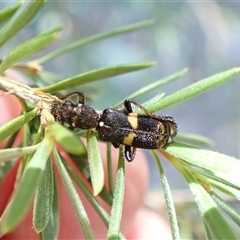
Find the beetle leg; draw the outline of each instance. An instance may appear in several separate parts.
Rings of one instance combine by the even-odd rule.
[[[126,109],[128,113],[134,112],[132,110],[132,106],[131,105],[132,101],[128,99],[127,98],[124,102],[125,109]]]
[[[79,103],[83,104],[84,106],[85,102],[85,98],[83,93],[81,92],[75,92],[75,94],[77,94],[79,98]]]
[[[147,115],[151,117],[152,117],[152,114],[146,109],[141,105],[134,101],[127,99],[124,101],[124,105],[126,109],[128,112],[129,113],[133,112],[132,107],[131,103],[132,104],[139,108]]]
[[[112,144],[115,148],[119,148],[120,144],[116,143],[112,143]]]
[[[85,100],[84,96],[82,92],[73,92],[71,93],[70,93],[60,97],[60,99],[62,99],[63,100],[68,98],[74,95],[78,95],[78,102],[84,105],[85,104]]]
[[[136,148],[135,147],[125,146],[125,150],[124,151],[125,157],[129,163],[130,162],[133,161],[135,157],[136,152]]]

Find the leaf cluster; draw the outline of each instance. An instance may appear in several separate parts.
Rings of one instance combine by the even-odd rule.
[[[29,209],[34,197],[33,218],[33,227],[42,239],[57,239],[59,214],[57,188],[53,163],[56,165],[75,211],[80,226],[86,239],[94,239],[94,235],[86,212],[76,190],[75,184],[84,194],[104,223],[108,228],[107,239],[125,238],[120,232],[120,227],[124,195],[125,175],[125,161],[120,147],[116,182],[113,178],[110,144],[107,144],[109,186],[104,186],[103,166],[95,131],[82,131],[74,133],[48,118],[47,128],[38,121],[38,111],[27,103],[25,99],[21,99],[23,114],[0,127],[0,141],[7,139],[4,147],[0,152],[0,162],[7,165],[17,158],[22,156],[19,181],[0,219],[0,236],[14,230],[24,218]],[[226,217],[232,219],[238,226],[240,222],[240,214],[218,195],[216,189],[240,200],[240,184],[239,180],[240,164],[237,159],[215,152],[178,142],[184,140],[197,144],[202,143],[208,144],[210,140],[200,136],[180,133],[176,141],[152,153],[159,171],[160,178],[162,182],[172,230],[173,238],[180,239],[180,233],[170,187],[158,154],[166,159],[180,172],[187,182],[202,216],[207,238],[212,239],[240,239]],[[52,94],[73,88],[81,85],[154,66],[156,62],[147,62],[112,66],[90,71],[41,87],[40,82],[45,80],[41,65],[62,55],[97,41],[127,33],[147,27],[152,24],[153,20],[150,20],[91,36],[77,41],[51,52],[40,58],[28,62],[26,59],[47,46],[57,38],[63,26],[58,26],[48,30],[14,47],[1,62],[0,73],[3,77],[8,69],[13,68],[29,76],[36,86],[36,90]],[[194,83],[167,96],[161,93],[143,104],[151,113],[189,99],[228,81],[239,72],[240,68],[234,68]],[[0,33],[0,47],[2,47],[34,18],[44,4],[44,0],[37,0],[25,4],[19,3],[0,11],[0,21],[2,25]],[[159,80],[142,88],[131,94],[128,98],[134,99],[154,89],[176,80],[186,74],[187,68]],[[59,144],[72,158],[77,168],[86,176],[86,169],[90,168],[92,191],[88,188],[58,148]],[[23,141],[17,148],[13,148],[12,144],[20,128],[24,128]],[[98,194],[111,208],[110,216],[104,209],[97,199]],[[123,104],[124,99],[113,106],[115,108]],[[83,143],[79,136],[87,138],[87,144]],[[0,88],[3,89],[0,76]]]

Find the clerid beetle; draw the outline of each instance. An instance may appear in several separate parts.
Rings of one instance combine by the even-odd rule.
[[[156,115],[152,114],[139,104],[133,101],[126,99],[124,103],[125,108],[122,110],[117,110],[108,108],[103,111],[98,122],[96,129],[100,140],[112,143],[114,147],[119,147],[121,144],[125,146],[125,157],[129,162],[133,161],[136,153],[136,148],[152,149],[156,149],[161,148],[172,140],[172,139],[177,133],[178,128],[172,117],[168,116],[164,116]],[[142,110],[146,114],[140,114],[134,113],[132,109],[132,105],[134,105]]]
[[[98,123],[100,116],[92,107],[85,104],[85,99],[83,93],[79,92],[74,92],[60,97],[60,99],[65,100],[61,103],[57,103],[52,105],[51,109],[51,113],[54,117],[56,121],[61,123],[62,124],[67,124],[69,128],[69,129],[74,130],[75,128],[86,129],[95,129]],[[77,96],[77,102],[70,101],[70,98],[72,98],[72,96]]]
[[[68,126],[72,131],[76,128],[85,129],[96,129],[99,139],[106,142],[111,142],[114,147],[119,147],[121,144],[125,146],[125,158],[130,162],[134,160],[136,148],[153,149],[161,148],[171,141],[173,137],[177,134],[177,125],[171,116],[165,116],[155,115],[146,110],[143,106],[131,100],[126,99],[124,103],[125,108],[121,110],[109,109],[111,108],[106,109],[101,113],[96,112],[92,107],[85,104],[85,99],[83,93],[74,92],[61,97],[59,98],[64,102],[53,104],[51,108],[51,112],[55,119],[57,121]],[[146,114],[138,114],[133,112],[132,105],[134,105],[142,110]],[[77,97],[77,102],[70,100],[73,96]]]

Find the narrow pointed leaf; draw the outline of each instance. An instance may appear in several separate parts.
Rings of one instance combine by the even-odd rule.
[[[54,157],[57,168],[62,179],[67,193],[70,199],[79,223],[83,232],[85,239],[93,240],[95,238],[94,237],[87,214],[81,201],[76,190],[70,177],[63,163],[62,162],[60,157],[56,149],[54,149]]]
[[[40,234],[40,238],[43,239],[47,239],[56,240],[58,239],[59,227],[59,214],[58,199],[58,195],[56,183],[55,179],[53,179],[54,188],[53,195],[53,201],[52,205],[51,214],[49,221],[47,225],[44,229]],[[52,162],[52,159],[51,160]]]
[[[24,42],[16,47],[5,57],[0,66],[0,74],[1,74],[10,67],[24,59],[28,57],[41,50],[51,43],[54,39],[55,40],[58,35],[58,32],[63,28],[61,27],[57,27],[55,28],[50,30],[40,35],[29,40]]]
[[[240,180],[239,176],[240,168],[240,162],[239,160],[229,156],[208,150],[206,150],[191,146],[185,144],[175,143],[167,145],[166,150],[167,152],[176,157],[182,159],[187,162],[202,169],[203,169],[202,173],[207,174],[208,177],[219,181],[240,190]]]
[[[214,192],[212,192],[214,191],[210,192],[210,196],[211,195],[213,199],[226,214],[240,227],[240,213],[235,210],[237,209],[235,209],[228,203],[220,197]]]
[[[112,144],[108,142],[107,145],[107,168],[108,184],[109,193],[112,197],[113,196],[114,186],[115,182],[114,184],[113,169],[112,156],[112,152],[111,150]]]
[[[152,154],[156,162],[161,179],[163,190],[164,194],[170,222],[170,224],[172,232],[172,236],[174,240],[181,239],[178,225],[177,217],[176,213],[172,196],[170,186],[169,184],[162,165],[160,160],[155,152],[156,151],[151,151]]]
[[[128,96],[124,99],[128,98],[129,99],[134,99],[142,95],[147,93],[148,92],[157,88],[159,88],[164,85],[173,81],[179,78],[185,74],[186,74],[187,70],[186,68],[176,73],[164,78],[147,85]],[[116,108],[123,104],[124,100],[122,100],[113,106],[113,108]]]
[[[25,155],[33,152],[36,151],[39,146],[39,144],[31,146],[28,147],[18,148],[16,148],[4,149],[0,150],[0,163],[8,161],[18,157],[23,156]]]
[[[101,191],[104,185],[104,178],[103,163],[101,157],[100,151],[98,147],[98,142],[96,137],[94,133],[93,132],[89,132],[87,135],[87,139],[88,147],[87,145],[88,151],[88,155],[90,171],[91,175],[91,179],[93,190],[93,192],[94,196],[98,195]]]
[[[214,239],[211,234],[210,230],[206,222],[204,220],[203,223],[205,228],[206,238],[206,239],[210,239],[208,240]]]
[[[191,98],[200,94],[227,81],[229,80],[237,74],[239,73],[240,69],[240,68],[234,68],[224,72],[214,75],[205,79],[201,80],[171,94],[162,99],[159,103],[157,103],[149,108],[148,110],[151,112],[155,112],[162,109],[181,102]]]
[[[113,203],[110,215],[107,237],[108,240],[118,239],[120,234],[120,227],[122,215],[123,205],[124,196],[125,184],[125,160],[123,154],[122,148],[120,148],[119,154],[118,165],[115,188],[114,193]]]
[[[18,185],[11,198],[11,199],[1,217],[0,222],[0,236],[1,236],[16,228],[19,223],[23,220],[27,213],[31,205],[34,195],[35,191],[38,186],[41,176],[45,168],[46,163],[52,148],[52,142],[45,138],[40,144],[38,149],[29,162],[26,166],[25,170],[21,179]]]
[[[210,195],[211,189],[209,185],[205,184],[200,180],[203,185],[203,187],[194,176],[195,174],[198,179],[199,175],[193,169],[189,168],[192,171],[189,172],[184,164],[177,158],[171,155],[166,156],[186,179],[198,205],[200,211],[203,218],[204,224],[208,236],[211,236],[210,239],[238,239],[238,237],[219,210],[218,207]],[[191,172],[195,173],[192,176]]]
[[[175,138],[176,141],[184,142],[193,144],[194,145],[201,145],[210,146],[214,145],[214,143],[211,139],[204,136],[200,135],[185,133],[179,133]]]
[[[187,181],[192,192],[195,198],[196,203],[197,203],[203,219],[209,230],[213,239],[239,239],[239,238],[235,233],[222,214],[219,210],[217,205],[206,191],[189,172],[183,169],[179,170],[181,171]]]
[[[41,58],[32,61],[38,64],[41,64],[59,56],[65,53],[76,49],[84,46],[91,43],[98,41],[102,39],[107,38],[118,35],[123,34],[140,29],[147,27],[152,24],[153,24],[153,20],[149,20],[141,22],[134,24],[116,29],[106,32],[98,34],[82,39],[81,39],[61,48],[54,51],[48,54]]]
[[[53,171],[53,167],[50,158],[47,162],[46,167],[41,177],[35,196],[34,201],[33,222],[33,226],[36,232],[38,233],[44,230],[48,223],[49,222],[52,211],[53,198],[54,194],[54,186]]]
[[[17,33],[20,30],[32,20],[36,15],[42,6],[44,2],[44,0],[37,0],[39,1],[32,0],[32,1],[22,6],[22,8],[17,12],[14,15],[8,23],[1,29],[0,34],[0,46],[1,46]]]
[[[85,147],[83,144],[74,133],[69,130],[61,125],[55,122],[49,122],[50,130],[51,128],[52,135],[57,142],[60,143],[63,148],[68,152],[75,155],[80,155],[85,154]]]
[[[224,193],[237,199],[240,200],[240,191],[236,189],[225,184],[210,178],[207,179],[209,180],[207,180],[210,185],[218,189],[218,190],[223,192]]]
[[[17,3],[9,7],[5,8],[1,10],[0,11],[0,23],[4,22],[4,21],[12,16],[19,8],[23,3],[24,2],[20,2],[18,3]]]
[[[37,109],[33,109],[33,110],[18,117],[12,120],[4,125],[0,127],[0,141],[4,140],[6,138],[15,132],[19,129],[25,124],[29,122],[31,120],[36,116]]]
[[[92,206],[98,214],[106,226],[108,226],[109,221],[109,217],[107,212],[106,211],[98,201],[96,197],[94,197],[92,193],[86,185],[86,184],[71,166],[66,162],[64,162],[64,164],[68,171],[71,176],[71,177],[84,194],[87,199]],[[105,197],[110,198],[109,194],[106,189],[106,191],[105,194],[109,196],[105,196]],[[111,200],[113,199],[109,199],[109,201],[105,201],[108,203],[109,206],[111,204]]]
[[[143,103],[142,102],[142,106],[148,110],[149,109],[151,105],[153,105],[158,102],[162,100],[161,99],[165,96],[165,93],[161,93],[157,95]],[[137,110],[136,108],[136,112],[138,113],[145,114],[142,110],[138,108]]]
[[[85,73],[60,81],[57,83],[46,87],[40,88],[38,90],[46,92],[55,92],[75,87],[88,83],[95,81],[104,79],[112,77],[126,73],[144,69],[155,65],[155,62],[146,62],[144,63],[140,63],[121,65],[113,66],[90,71],[90,72]]]

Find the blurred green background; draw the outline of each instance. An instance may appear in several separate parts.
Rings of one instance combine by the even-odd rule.
[[[141,87],[187,67],[189,71],[183,78],[168,85],[163,88],[155,90],[144,97],[136,100],[140,103],[160,92],[170,93],[199,80],[225,70],[238,66],[240,61],[240,4],[236,2],[221,2],[213,1],[209,2],[191,1],[176,2],[146,1],[103,1],[99,2],[85,1],[49,1],[31,24],[18,33],[4,48],[0,49],[1,58],[5,56],[14,46],[33,37],[49,28],[60,24],[64,26],[60,38],[43,51],[35,55],[35,59],[50,51],[79,39],[98,33],[149,19],[155,19],[155,24],[146,29],[115,37],[92,44],[76,51],[70,52],[44,64],[45,70],[55,72],[61,79],[98,68],[121,64],[156,60],[157,65],[153,68],[105,80],[99,83],[90,84],[76,90],[85,92],[93,106],[100,110],[111,106]],[[180,132],[200,134],[212,139],[216,144],[209,149],[240,158],[240,114],[239,105],[240,99],[239,92],[240,88],[239,75],[228,83],[195,98],[164,110],[159,113],[173,116],[178,122]],[[181,177],[169,164],[164,162],[172,186],[178,188],[185,184]],[[151,169],[151,188],[159,187],[159,176],[150,154],[146,151]],[[11,2],[0,1],[0,8],[11,6]],[[137,164],[137,158],[133,164]]]

